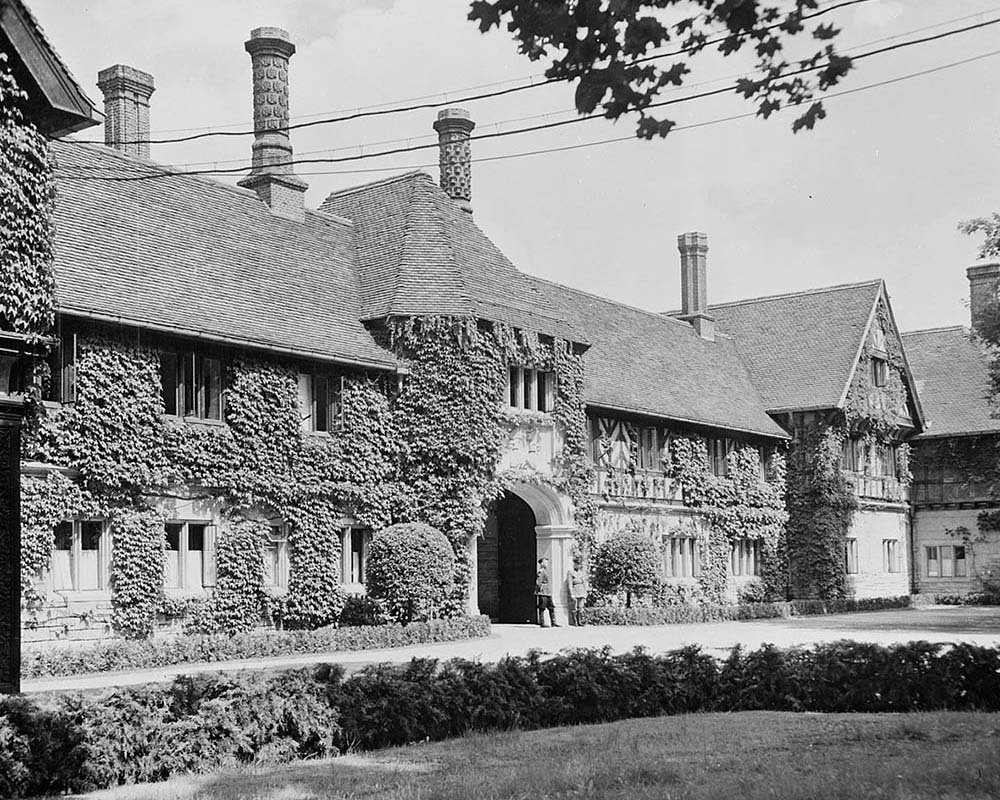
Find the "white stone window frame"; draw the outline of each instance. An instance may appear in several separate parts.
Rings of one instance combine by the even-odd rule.
[[[265,570],[264,583],[265,588],[279,591],[287,590],[289,573],[288,531],[286,526],[281,520],[272,520],[267,522],[268,526],[268,532],[264,547],[265,563],[271,561],[273,553],[273,566],[271,570]],[[273,572],[269,577],[267,571]]]
[[[700,546],[697,536],[664,536],[663,561],[664,577],[669,580],[678,581],[697,578],[700,574]]]
[[[169,519],[164,522],[164,539],[165,543],[164,556],[163,581],[164,590],[169,594],[202,594],[216,585],[216,550],[217,526],[212,519]],[[203,526],[202,554],[199,577],[192,575],[190,553],[199,551],[190,549],[190,540],[191,526]],[[173,553],[177,553],[177,582],[168,582],[169,562]],[[169,526],[179,526],[177,551],[169,549]]]
[[[372,535],[371,529],[358,525],[345,525],[341,530],[341,583],[347,592],[353,594],[366,594],[366,581],[365,574]],[[353,544],[356,536],[361,537],[361,546],[359,561],[356,569],[354,562],[354,549]]]
[[[57,549],[54,532],[52,559],[46,578],[46,583],[54,594],[92,596],[96,594],[108,595],[110,591],[111,537],[108,521],[98,518],[83,518],[63,521],[59,524],[71,526],[70,550]],[[83,537],[84,525],[96,524],[101,526],[95,560],[96,587],[82,587],[83,553]],[[68,574],[70,586],[56,586],[57,573],[63,571],[63,567],[57,565],[58,553],[69,553],[65,569]]]
[[[897,574],[903,572],[902,543],[899,539],[893,538],[883,539],[883,569],[886,573]]]
[[[759,577],[761,573],[762,549],[760,540],[746,537],[742,537],[731,543],[730,554],[730,573],[733,577],[748,578]]]
[[[957,545],[953,543],[938,543],[923,546],[923,566],[926,578],[947,579],[967,579],[970,574],[970,548],[963,544]],[[936,573],[931,571],[931,562],[936,562]],[[962,556],[961,560],[955,557],[957,551],[962,551]],[[932,550],[936,558],[931,558]]]

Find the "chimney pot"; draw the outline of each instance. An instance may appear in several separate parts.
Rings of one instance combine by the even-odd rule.
[[[105,143],[109,146],[131,155],[148,159],[150,154],[149,141],[149,99],[154,90],[153,77],[147,73],[123,64],[117,64],[102,70],[98,74],[98,86],[104,95],[105,111]]]
[[[967,275],[970,285],[970,312],[972,329],[978,330],[980,325],[991,312],[997,309],[1000,298],[1000,262],[984,262],[973,265],[967,269]]]
[[[448,108],[440,111],[433,126],[439,135],[440,187],[465,211],[471,213],[471,156],[470,133],[476,127],[467,110],[460,108]]]
[[[688,232],[678,236],[677,241],[681,264],[681,284],[682,306],[680,319],[689,321],[703,339],[714,340],[714,318],[708,313],[707,292],[707,263],[708,240],[706,233],[696,232]]]
[[[244,47],[251,57],[253,78],[253,109],[255,138],[252,147],[252,166],[250,174],[238,182],[240,186],[253,189],[274,214],[301,221],[304,217],[304,194],[308,185],[295,174],[292,164],[293,151],[288,134],[289,116],[288,67],[290,58],[297,51],[286,30],[270,27],[261,27],[253,30]]]

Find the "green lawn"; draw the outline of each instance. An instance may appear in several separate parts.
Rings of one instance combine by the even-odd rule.
[[[104,800],[304,800],[308,798],[367,798],[374,800],[437,798],[460,800],[498,798],[619,798],[631,800],[679,798],[797,798],[814,800],[870,798],[1000,798],[1000,714],[936,713],[889,715],[746,712],[668,717],[540,731],[475,735],[460,739],[277,767],[261,767],[86,795]]]

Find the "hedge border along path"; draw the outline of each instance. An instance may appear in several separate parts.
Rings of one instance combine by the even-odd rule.
[[[47,647],[43,649],[22,652],[22,680],[28,680],[105,672],[150,669],[185,664],[220,662],[276,656],[379,649],[487,637],[491,631],[490,620],[486,615],[415,622],[404,626],[395,624],[240,634],[182,635],[169,639],[135,640],[114,640],[84,647],[63,648]]]
[[[148,685],[90,694],[55,693],[43,699],[0,698],[0,796],[12,797],[80,791],[165,779],[178,773],[202,773],[249,763],[267,764],[453,737],[475,731],[529,729],[696,712],[759,710],[831,712],[902,712],[931,710],[1000,711],[1000,647],[914,642],[891,646],[842,641],[804,649],[781,649],[767,644],[748,653],[737,647],[722,661],[691,646],[653,657],[641,648],[619,656],[605,649],[568,651],[544,660],[537,653],[486,664],[465,660],[413,659],[408,665],[372,665],[345,679],[342,668],[328,665],[269,673],[179,677],[170,685]]]

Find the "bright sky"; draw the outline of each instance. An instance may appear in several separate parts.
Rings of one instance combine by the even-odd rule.
[[[1000,209],[1000,25],[860,61],[841,89],[857,87],[997,51],[990,57],[906,81],[828,100],[826,117],[813,132],[791,134],[792,111],[764,120],[744,119],[678,132],[655,142],[631,141],[473,165],[473,202],[477,222],[521,270],[651,310],[679,308],[677,234],[694,229],[709,234],[709,299],[718,302],[882,277],[886,280],[898,321],[904,330],[968,322],[966,267],[975,260],[976,241],[955,231],[957,221]],[[286,28],[298,49],[289,69],[292,122],[305,117],[427,96],[435,102],[460,98],[471,88],[538,75],[544,68],[519,55],[505,31],[483,35],[467,20],[468,0],[49,0],[27,0],[50,39],[98,107],[103,107],[95,76],[101,68],[122,62],[155,75],[151,115],[153,133],[210,126],[249,129],[251,117],[250,59],[242,46],[254,26]],[[872,0],[827,16],[843,28],[840,45],[860,52],[1000,17],[1000,0]],[[294,153],[336,157],[434,140],[435,109],[293,131]],[[572,86],[560,84],[467,104],[480,134],[572,117]],[[328,192],[420,166],[437,178],[435,149],[385,159],[298,168],[310,185],[306,204],[316,208]],[[594,120],[547,131],[473,143],[476,158],[628,136],[635,124]],[[151,148],[154,160],[174,164],[215,161],[228,168],[249,160],[251,137],[206,140]],[[672,118],[684,126],[753,110],[737,96],[674,105]],[[735,77],[750,68],[747,59],[707,56],[688,79],[689,85]],[[377,168],[386,172],[343,174],[343,170]],[[80,138],[103,138],[97,127]]]

